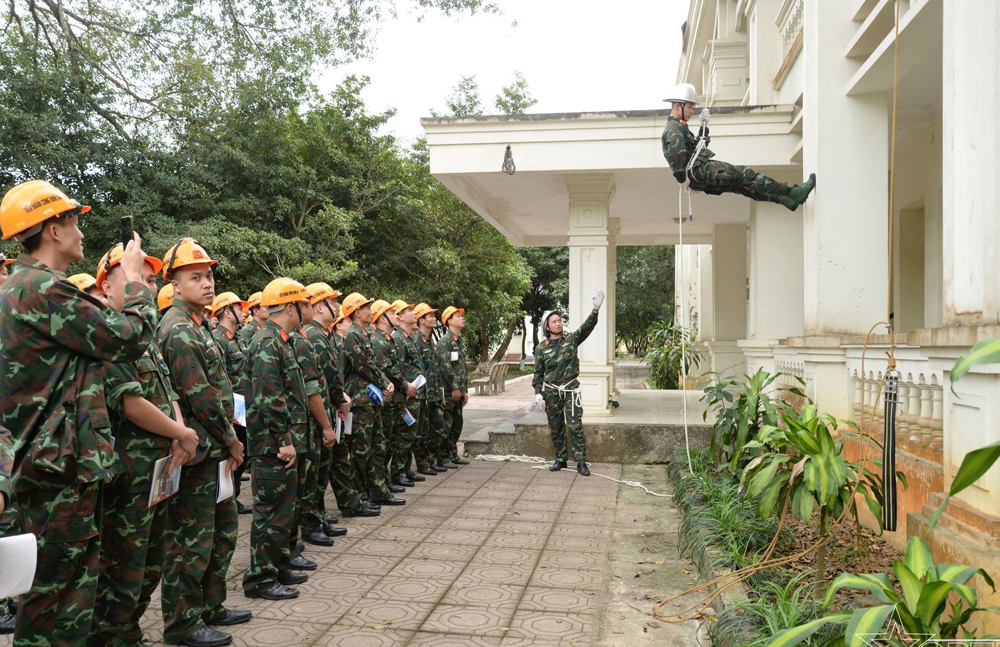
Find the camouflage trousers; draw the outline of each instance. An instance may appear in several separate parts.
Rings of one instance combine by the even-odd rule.
[[[711,195],[718,195],[724,193],[736,193],[757,201],[764,201],[780,203],[780,198],[788,195],[789,189],[788,185],[761,174],[749,167],[731,164],[711,159],[698,164],[690,170],[691,189],[701,191]]]
[[[11,500],[5,508],[3,513],[0,513],[0,537],[11,536],[20,534],[19,523],[16,510]],[[17,606],[15,599],[8,599],[0,598],[0,617],[8,613],[16,614]]]
[[[396,432],[397,442],[392,462],[392,481],[412,473],[412,466],[417,445],[417,439],[423,417],[423,406],[426,400],[408,399],[405,407],[413,417],[415,421],[412,425],[408,425],[400,419]],[[416,464],[420,464],[419,458]]]
[[[458,446],[457,444],[462,432],[464,422],[463,413],[464,406],[461,401],[457,402],[449,400],[444,409],[445,428],[446,432],[445,445],[445,456],[449,459],[457,459],[461,458],[458,452]]]
[[[14,643],[17,647],[84,647],[91,628],[98,583],[100,551],[101,484],[95,483],[70,485],[62,490],[34,490],[17,492],[15,496],[21,529],[36,536],[38,551],[35,576],[30,591],[21,597],[17,613]]]
[[[385,468],[386,442],[382,426],[382,407],[354,407],[353,432],[351,437],[351,451],[361,492],[370,500],[377,501],[391,497],[386,480]]]
[[[432,465],[442,465],[451,456],[446,447],[446,440],[451,429],[446,429],[445,412],[445,403],[441,400],[428,401],[428,407],[427,451]]]
[[[234,488],[234,498],[239,499],[241,492],[241,478],[249,467],[249,462],[245,449],[244,454],[244,460],[233,474]],[[237,436],[244,448],[248,447],[247,440],[247,434],[246,427],[234,424],[233,426]]]
[[[582,426],[582,408],[578,403],[574,404],[574,394],[570,392],[561,392],[547,390],[543,393],[545,405],[545,409],[550,429],[550,436],[555,450],[556,460],[567,461],[567,434],[572,448],[572,461],[577,462],[586,460],[586,449]]]
[[[138,622],[149,603],[149,597],[159,582],[163,564],[163,546],[167,501],[149,508],[148,503],[152,472],[155,461],[162,457],[163,450],[138,451],[131,458],[129,468],[121,472],[104,488],[99,585],[89,646],[96,647],[112,645],[114,640],[135,642],[143,636]],[[143,610],[136,613],[145,591],[146,595]],[[158,514],[161,520],[154,532],[154,519]]]
[[[250,541],[250,564],[243,578],[243,588],[246,595],[253,596],[277,581],[279,572],[288,568],[291,552],[289,540],[296,504],[299,469],[295,466],[288,468],[276,455],[254,456],[251,468],[251,483],[254,499]]]
[[[164,642],[176,644],[205,624],[203,620],[223,612],[226,598],[226,575],[235,549],[238,521],[235,497],[216,504],[218,465],[221,459],[220,452],[213,451],[206,459],[196,465],[183,467],[179,492],[163,503],[168,504],[167,545],[162,583],[162,608],[164,620]]]
[[[429,437],[430,429],[430,403],[426,400],[418,400],[419,406],[419,415],[410,410],[419,421],[413,426],[416,427],[412,450],[418,469],[428,468],[432,463],[433,457],[430,451]]]
[[[297,523],[293,525],[292,539],[298,541],[299,527],[304,535],[319,530],[323,527],[322,513],[319,507],[320,494],[318,488],[320,465],[320,460],[323,448],[322,443],[322,432],[318,424],[312,423],[310,427],[310,434],[309,451],[296,464],[303,463],[302,467],[299,472],[300,483],[297,508],[299,512],[297,519]]]
[[[393,465],[399,446],[400,425],[403,424],[400,417],[403,406],[403,399],[398,395],[394,395],[391,401],[385,404],[382,411],[382,427],[386,450],[382,462],[382,477],[387,485],[393,480]]]
[[[358,480],[356,479],[351,455],[349,447],[350,437],[343,436],[341,440],[328,450],[327,475],[325,479],[321,470],[319,475],[321,480],[318,484],[320,502],[324,499],[328,480],[340,510],[346,513],[359,513],[365,508],[365,499],[359,490]]]

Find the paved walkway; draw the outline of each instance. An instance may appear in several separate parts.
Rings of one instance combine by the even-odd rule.
[[[245,599],[239,584],[248,562],[249,516],[241,516],[238,546],[229,574],[231,608],[249,608],[255,613],[253,622],[233,628],[234,645],[375,647],[531,646],[600,645],[604,646],[691,645],[694,629],[657,624],[649,615],[658,589],[675,587],[670,579],[680,574],[672,537],[676,516],[667,499],[657,499],[598,477],[583,478],[570,471],[552,473],[523,464],[475,462],[407,490],[407,506],[385,509],[379,518],[341,520],[350,533],[331,548],[308,547],[306,553],[321,566],[300,589],[302,594],[297,600],[278,602]],[[663,466],[626,466],[625,478],[642,479],[655,489],[665,487]],[[158,591],[143,623],[150,641],[162,640]],[[622,478],[622,465],[593,464],[593,472]],[[1,636],[0,645],[11,645],[10,636]],[[667,579],[656,579],[658,569]]]

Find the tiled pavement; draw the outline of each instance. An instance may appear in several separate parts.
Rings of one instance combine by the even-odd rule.
[[[381,517],[340,520],[350,533],[331,548],[307,547],[306,555],[320,566],[300,588],[301,597],[284,603],[244,598],[239,581],[248,563],[249,516],[242,515],[238,547],[230,571],[230,607],[252,609],[255,620],[233,629],[234,645],[367,647],[371,646],[586,645],[595,640],[610,527],[614,517],[617,484],[606,479],[578,477],[574,472],[551,473],[525,464],[476,462],[433,478],[406,491],[407,505],[396,508],[384,507]],[[161,639],[158,594],[145,620],[149,640]],[[621,466],[594,464],[593,471],[617,476]]]

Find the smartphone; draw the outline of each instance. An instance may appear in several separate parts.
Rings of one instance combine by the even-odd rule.
[[[130,215],[121,217],[121,237],[123,247],[127,247],[128,243],[132,241],[134,237],[134,217]]]

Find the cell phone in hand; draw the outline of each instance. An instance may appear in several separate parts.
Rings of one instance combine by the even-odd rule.
[[[123,247],[127,247],[128,243],[132,241],[134,237],[134,217],[130,215],[121,217],[121,237]]]

